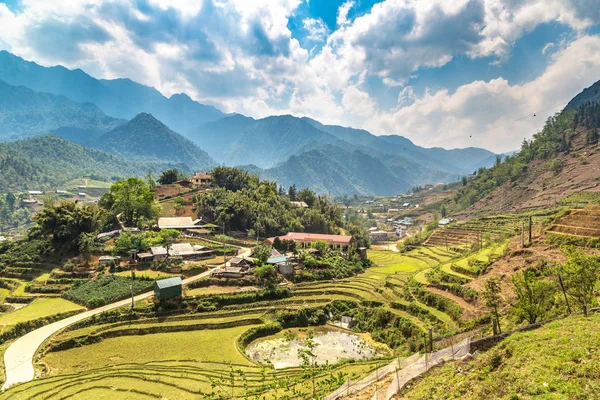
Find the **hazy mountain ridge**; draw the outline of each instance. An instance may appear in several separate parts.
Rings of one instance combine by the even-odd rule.
[[[63,127],[69,127],[78,129],[82,132],[105,132],[120,125],[124,122],[106,115],[92,103],[79,103],[71,100],[67,97],[38,92],[23,86],[13,86],[0,80],[0,140],[15,140],[42,134]]]
[[[84,103],[88,102],[94,104],[107,114],[117,118],[130,119],[142,112],[150,113],[176,131],[183,133],[187,132],[204,123],[222,118],[227,115],[214,107],[197,103],[184,94],[176,94],[168,98],[164,96],[156,89],[135,82],[129,79],[102,80],[96,79],[79,69],[71,70],[61,66],[43,67],[33,62],[27,61],[6,51],[0,51],[0,79],[12,85],[22,85],[37,91],[66,96],[74,101]]]

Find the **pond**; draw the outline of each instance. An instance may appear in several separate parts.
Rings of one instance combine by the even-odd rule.
[[[316,356],[316,361],[320,366],[326,363],[335,364],[345,359],[364,360],[378,356],[386,352],[378,346],[370,343],[369,339],[358,334],[341,330],[320,327],[314,330],[314,342],[316,346],[313,352]],[[246,349],[246,353],[253,361],[260,362],[270,361],[276,369],[300,366],[302,362],[298,355],[298,349],[305,349],[304,340],[308,333],[308,329],[292,329],[278,334],[252,342]]]

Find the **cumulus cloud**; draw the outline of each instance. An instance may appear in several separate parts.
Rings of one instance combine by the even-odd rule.
[[[348,20],[348,15],[350,10],[354,5],[354,1],[346,1],[338,8],[336,22],[338,26],[342,26],[347,24],[351,21]]]
[[[323,20],[319,18],[307,18],[302,21],[304,29],[308,32],[307,38],[313,41],[320,42],[325,39],[329,32],[327,26]]]
[[[596,58],[576,50],[581,47],[598,52],[592,45],[598,37],[586,36],[585,30],[600,21],[600,8],[595,6],[596,0],[426,0],[384,0],[360,15],[348,18],[357,1],[339,1],[335,28],[331,31],[319,16],[304,17],[300,26],[312,49],[303,48],[290,29],[290,22],[303,0],[71,0],[67,2],[49,2],[45,0],[21,0],[19,10],[14,12],[0,2],[0,47],[44,65],[61,64],[71,68],[80,68],[99,78],[127,77],[156,88],[166,95],[185,92],[198,101],[216,106],[227,112],[240,112],[257,117],[286,113],[309,116],[325,122],[369,128],[379,133],[400,133],[424,144],[449,146],[482,145],[492,148],[514,148],[514,143],[504,144],[512,135],[527,135],[540,126],[540,119],[527,118],[514,122],[514,115],[526,116],[547,108],[556,110],[593,78],[592,67],[597,68]],[[439,68],[458,56],[475,58],[489,56],[501,62],[507,58],[515,41],[541,24],[555,20],[575,30],[577,39],[571,43],[548,43],[542,53],[549,55],[550,63],[544,74],[530,83],[513,86],[501,77],[487,82],[475,81],[452,92],[444,90],[417,95],[407,82],[424,68]],[[382,86],[394,94],[398,93],[397,106],[391,110],[383,109],[379,103],[381,94],[368,88]],[[535,103],[540,97],[548,97],[540,104]]]
[[[376,115],[365,124],[366,128],[382,133],[397,133],[402,134],[422,145],[451,147],[483,146],[499,151],[514,150],[524,138],[529,138],[544,125],[545,118],[561,110],[574,95],[597,80],[600,67],[600,36],[583,36],[573,42],[566,48],[554,54],[552,62],[541,76],[530,82],[519,85],[511,85],[502,77],[487,82],[477,81],[461,86],[453,93],[443,90],[427,94],[415,100],[412,105],[401,107],[391,112]]]

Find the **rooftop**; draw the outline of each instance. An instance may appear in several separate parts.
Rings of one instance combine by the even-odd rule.
[[[197,227],[191,217],[162,217],[158,219],[158,225],[160,229],[178,229],[197,228]]]
[[[291,240],[301,242],[309,242],[324,241],[331,244],[338,244],[349,245],[353,237],[351,236],[324,234],[306,233],[290,232],[283,236],[279,236],[279,240]],[[271,243],[273,242],[275,238],[266,239]]]
[[[169,288],[170,287],[181,286],[183,283],[181,277],[171,277],[173,278],[168,278],[160,280],[155,281],[155,283],[159,289]]]

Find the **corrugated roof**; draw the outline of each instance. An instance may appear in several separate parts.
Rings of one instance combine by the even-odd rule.
[[[349,245],[352,239],[352,236],[338,235],[322,234],[306,233],[290,232],[283,236],[279,236],[280,240],[290,240],[306,242],[310,242],[323,241],[334,244],[338,244]],[[268,241],[273,242],[274,238],[269,238]]]
[[[287,257],[285,256],[279,256],[277,257],[272,257],[266,260],[268,264],[273,264],[282,263],[287,261]]]
[[[159,289],[162,289],[170,287],[181,286],[183,282],[181,278],[182,277],[171,277],[173,278],[168,278],[160,280],[155,281],[155,282]]]
[[[158,219],[158,224],[159,228],[164,229],[180,229],[193,228],[197,227],[191,217],[162,217]]]
[[[150,250],[153,255],[167,255],[167,249],[163,247],[151,247],[151,250]]]

